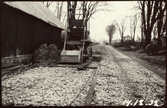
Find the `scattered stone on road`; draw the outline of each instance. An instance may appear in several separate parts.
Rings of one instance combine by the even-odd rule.
[[[130,57],[123,54],[110,46],[98,45],[93,47],[93,51],[102,55],[102,59],[99,65],[97,77],[93,99],[91,106],[125,106],[150,105],[155,106],[164,104],[165,96],[166,81],[161,77],[157,75],[154,71],[148,69]],[[4,76],[1,78],[2,98],[2,105],[28,106],[30,105],[37,106],[70,106],[68,105],[77,106],[84,106],[85,99],[90,88],[94,70],[88,69],[83,71],[79,71],[75,68],[50,67],[42,67],[40,66],[23,72],[22,74],[14,75],[8,78],[4,78],[8,76]],[[92,67],[98,64],[91,64]],[[160,70],[164,72],[167,70]],[[86,87],[83,89],[84,85]]]
[[[121,53],[112,47],[110,46],[103,46],[103,53],[105,49],[105,56],[104,54],[101,63],[101,72],[98,76],[97,80],[97,84],[95,88],[95,93],[94,100],[91,105],[102,106],[106,105],[109,106],[120,106],[124,105],[128,106],[145,105],[149,104],[153,106],[162,105],[164,104],[165,99],[165,95],[166,81],[160,77],[152,71],[149,70],[141,65],[133,59]],[[129,100],[133,101],[129,104],[127,101]],[[151,101],[154,101],[153,105]]]

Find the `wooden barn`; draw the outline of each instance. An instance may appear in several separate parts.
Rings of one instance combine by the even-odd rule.
[[[32,55],[37,48],[41,45],[45,43],[48,44],[53,44],[57,45],[58,49],[62,49],[61,36],[61,31],[65,28],[63,24],[58,19],[49,9],[45,7],[45,5],[40,2],[3,2],[2,7],[2,30],[1,37],[2,41],[1,46],[1,53],[2,57],[1,64],[2,62],[1,67],[6,67],[19,64],[23,62],[27,62],[31,59]]]

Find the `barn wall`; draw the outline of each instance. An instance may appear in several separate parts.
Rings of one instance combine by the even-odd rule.
[[[5,4],[3,4],[2,19],[2,36],[1,34],[2,42],[2,53],[1,53],[3,58],[10,57],[15,57],[19,55],[29,55],[33,54],[36,49],[42,44],[46,43],[49,44],[53,44],[57,45],[58,49],[62,49],[61,36],[61,31],[62,29],[55,27],[41,20],[40,20],[33,16],[31,16],[17,9],[11,7]]]
[[[19,55],[32,54],[34,53],[35,49],[37,49],[41,44],[46,43],[51,44],[53,43],[57,45],[60,50],[62,48],[61,37],[61,29],[57,28],[46,23],[36,18],[18,10],[3,4],[2,21],[2,57],[7,57]]]

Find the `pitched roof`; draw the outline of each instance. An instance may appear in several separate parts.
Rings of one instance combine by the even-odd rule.
[[[20,2],[16,1],[18,2],[3,2],[6,4],[14,8],[16,8],[24,12],[40,19],[56,27],[63,29],[65,29],[65,27],[61,21],[60,23],[60,20],[46,7],[43,3],[39,2],[24,2],[18,1]]]

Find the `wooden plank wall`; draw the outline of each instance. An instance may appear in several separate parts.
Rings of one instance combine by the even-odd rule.
[[[19,55],[33,54],[34,52],[40,45],[45,43],[50,44],[56,44],[58,48],[58,49],[62,49],[63,47],[61,40],[61,29],[60,29],[49,24],[43,21],[38,19],[33,16],[27,14],[17,9],[11,7],[5,4],[3,4],[2,21],[2,37],[1,35],[2,41],[2,57],[9,57]]]

